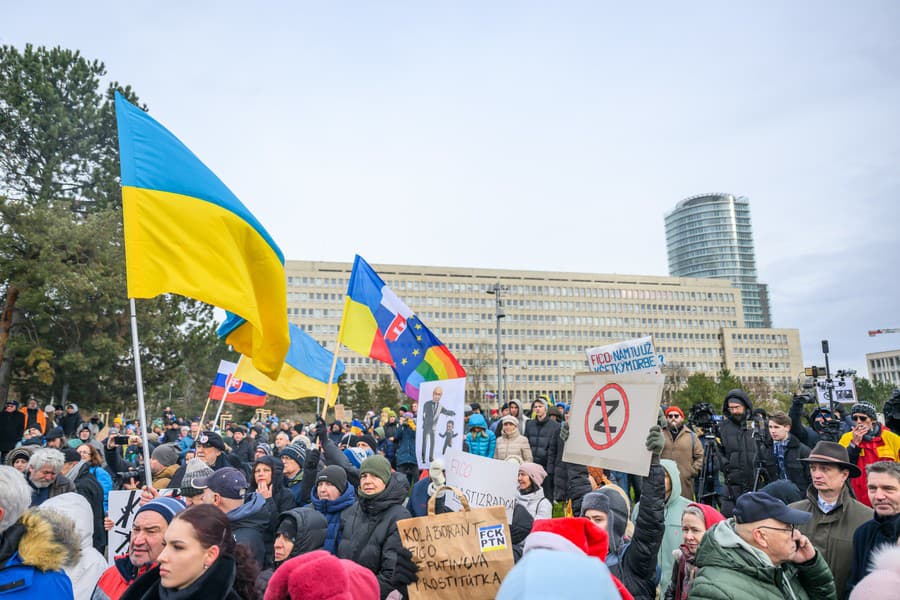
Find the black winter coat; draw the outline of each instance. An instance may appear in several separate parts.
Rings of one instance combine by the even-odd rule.
[[[4,410],[0,414],[0,450],[4,453],[8,452],[15,448],[17,443],[22,440],[24,432],[25,416],[18,410],[11,413]]]
[[[617,557],[607,556],[606,562],[612,574],[619,578],[636,600],[655,600],[656,596],[658,555],[665,530],[665,471],[659,463],[659,456],[653,455],[649,474],[644,480],[639,508],[631,541]]]
[[[719,428],[721,444],[719,448],[719,463],[726,487],[725,496],[735,499],[741,494],[753,490],[757,447],[752,431],[746,427],[746,421],[740,426],[736,424],[729,418],[725,418],[721,423]]]
[[[542,421],[532,419],[527,421],[525,427],[525,435],[528,439],[532,451],[534,462],[544,467],[548,474],[552,476],[554,473],[559,444],[560,423],[549,417]]]
[[[808,466],[799,460],[807,458],[810,452],[809,447],[801,443],[793,434],[789,436],[784,458],[786,472],[789,480],[794,483],[801,492],[807,489],[811,483]],[[777,460],[774,454],[774,442],[770,437],[766,437],[764,444],[760,449],[762,463],[765,470],[767,482],[770,483],[779,480],[779,472]]]
[[[283,463],[279,458],[270,456],[261,456],[253,465],[254,471],[257,464],[266,464],[272,471],[271,497],[266,500],[267,509],[271,517],[268,533],[274,541],[281,514],[296,507],[296,501],[290,490],[284,486]],[[271,563],[273,559],[273,548],[267,546],[266,564]],[[258,492],[258,485],[254,478],[250,485],[252,491]]]
[[[859,527],[853,535],[853,552],[851,573],[847,583],[846,593],[848,597],[851,591],[860,580],[871,572],[871,559],[873,551],[884,545],[896,544],[900,531],[900,514],[884,517],[876,516]]]
[[[74,483],[76,492],[83,496],[91,506],[93,515],[94,527],[92,542],[95,549],[102,553],[107,545],[107,537],[104,522],[105,515],[103,509],[103,491],[102,487],[90,470],[90,465],[85,463],[81,467],[78,473],[70,472],[67,477]]]
[[[564,462],[562,458],[565,443],[560,439],[554,471],[554,501],[565,502],[572,499],[573,514],[580,515],[582,498],[592,490],[588,472],[586,466],[577,464]]]
[[[401,505],[408,491],[408,481],[402,473],[394,473],[384,491],[373,497],[367,497],[358,493],[357,503],[344,510],[341,515],[341,538],[337,553],[339,558],[349,559],[369,569],[376,575],[383,600],[395,587],[390,584],[397,559],[397,552],[402,546],[396,522],[410,517],[410,513]],[[401,592],[405,594],[405,588]]]
[[[169,590],[170,595],[174,593],[177,600],[206,600],[210,599],[233,600],[244,600],[233,588],[236,575],[236,564],[232,557],[221,556],[197,580],[185,589],[176,591]],[[163,597],[158,564],[145,573],[131,584],[119,600],[159,600]],[[166,598],[173,597],[167,594]]]
[[[240,443],[235,443],[232,448],[232,454],[238,458],[245,464],[253,464],[255,459],[255,454],[257,445],[255,440],[247,436],[242,439]]]
[[[72,413],[66,413],[60,421],[60,424],[66,437],[74,437],[78,428],[83,421],[78,410]],[[52,424],[48,421],[48,430],[52,428]]]

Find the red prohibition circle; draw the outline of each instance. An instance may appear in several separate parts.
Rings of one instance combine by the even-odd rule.
[[[619,384],[611,383],[606,385],[597,392],[591,400],[585,414],[584,423],[585,436],[588,443],[594,450],[603,450],[609,448],[619,441],[627,428],[630,412],[628,400],[624,390]],[[614,436],[610,436],[605,393],[610,390],[616,390],[621,397],[624,411],[624,420],[620,428]],[[603,421],[606,428],[606,443],[596,443],[592,435],[594,433],[592,425],[600,419],[590,417],[593,414],[598,416],[598,409],[602,411]]]

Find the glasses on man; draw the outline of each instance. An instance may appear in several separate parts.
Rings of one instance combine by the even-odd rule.
[[[865,415],[854,415],[850,418],[854,421],[859,422],[865,422],[869,421],[869,417]]]
[[[766,529],[770,529],[783,532],[788,532],[792,537],[796,529],[794,525],[790,525],[790,528],[781,528],[769,526],[760,526],[757,528]]]
[[[668,419],[678,418],[681,416],[676,413],[671,413],[665,416]]]

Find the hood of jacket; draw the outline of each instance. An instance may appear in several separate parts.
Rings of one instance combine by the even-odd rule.
[[[745,418],[749,418],[753,410],[753,406],[746,392],[741,389],[733,389],[728,392],[723,400],[722,415],[727,417],[730,413],[727,409],[729,401],[734,401],[741,402],[745,407]]]
[[[257,483],[254,475],[255,469],[258,464],[263,464],[269,467],[272,471],[272,479],[271,486],[274,491],[284,487],[283,462],[279,458],[269,455],[265,455],[258,458],[253,464],[251,471],[251,476],[250,489],[254,491],[257,489]]]
[[[254,492],[250,493],[244,504],[227,513],[227,517],[232,524],[237,524],[239,521],[243,525],[257,524],[258,522],[267,527],[269,524],[269,512],[264,510],[265,504],[265,499],[259,494]]]
[[[483,415],[479,413],[474,413],[469,417],[468,424],[470,429],[477,427],[487,430],[487,424],[485,419]]]
[[[294,545],[288,557],[290,558],[322,548],[326,538],[328,523],[325,517],[319,512],[308,506],[300,508],[296,508],[283,512],[279,517],[279,525],[286,519],[292,519],[296,526],[297,534],[293,541]]]
[[[366,496],[361,493],[357,493],[357,501],[362,511],[369,515],[376,515],[381,513],[396,505],[402,505],[409,489],[408,480],[404,474],[395,472],[382,492],[373,496]]]
[[[4,563],[17,552],[23,564],[34,567],[42,571],[52,571],[61,570],[67,566],[76,564],[81,559],[81,550],[78,534],[72,521],[67,517],[54,511],[39,511],[34,509],[26,512],[19,521],[3,533],[0,545],[0,559]]]
[[[81,551],[85,552],[93,547],[94,521],[93,511],[89,502],[80,494],[73,492],[69,492],[47,499],[37,510],[41,513],[51,511],[67,517],[73,522]]]

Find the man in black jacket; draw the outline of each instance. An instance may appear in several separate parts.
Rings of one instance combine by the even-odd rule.
[[[24,434],[25,417],[19,410],[18,402],[14,400],[10,400],[6,402],[5,408],[0,415],[0,461],[5,460],[7,454],[16,447],[16,444],[21,441]]]
[[[768,423],[769,435],[759,447],[760,457],[765,473],[767,482],[782,480],[791,481],[797,488],[800,493],[804,493],[811,483],[808,469],[802,461],[808,457],[810,452],[809,447],[799,441],[794,435],[790,433],[792,421],[783,411],[776,411],[769,416]]]
[[[847,583],[847,594],[849,595],[855,585],[871,571],[872,565],[871,559],[873,552],[886,545],[896,545],[900,531],[900,463],[889,461],[871,463],[866,469],[869,499],[874,509],[874,518],[860,526],[853,535],[853,552],[851,573]]]
[[[528,439],[532,452],[534,462],[541,465],[548,474],[543,483],[543,489],[547,498],[554,498],[554,478],[559,447],[560,424],[549,417],[547,399],[540,397],[532,403],[532,419],[526,422],[525,429],[525,435]]]
[[[753,489],[757,455],[757,446],[751,430],[748,426],[748,419],[753,410],[753,406],[746,392],[741,389],[733,389],[724,398],[722,413],[724,417],[719,428],[720,434],[719,459],[721,472],[724,478],[724,487],[721,499],[721,513],[727,517],[732,516],[735,502],[740,495]]]

